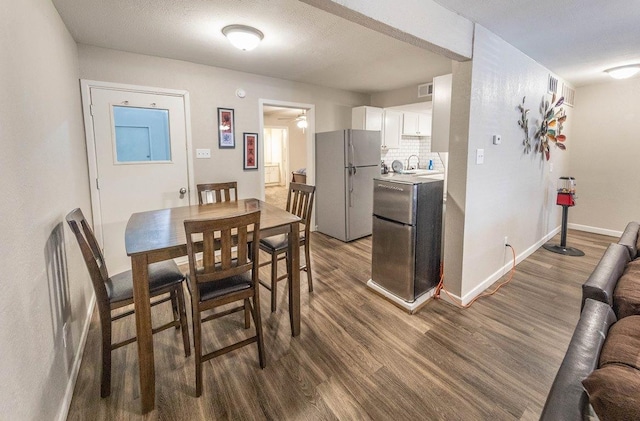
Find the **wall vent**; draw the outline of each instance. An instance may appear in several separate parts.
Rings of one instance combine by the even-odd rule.
[[[557,93],[558,83],[558,79],[554,77],[551,75],[549,75],[548,80],[548,93]]]
[[[424,97],[431,96],[433,93],[433,83],[426,83],[424,84],[418,85],[418,97]]]
[[[564,98],[564,104],[565,104],[572,107],[574,106],[575,94],[575,90],[569,86],[563,83],[562,91],[562,95]]]

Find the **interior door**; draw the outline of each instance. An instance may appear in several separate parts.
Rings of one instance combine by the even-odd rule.
[[[91,87],[90,92],[98,181],[100,220],[94,221],[101,226],[102,245],[109,269],[113,274],[130,268],[130,258],[125,254],[124,235],[127,222],[132,213],[155,209],[189,205],[185,112],[184,97]]]

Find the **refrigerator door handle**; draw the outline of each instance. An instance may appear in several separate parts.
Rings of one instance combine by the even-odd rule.
[[[348,200],[348,206],[352,208],[352,194],[354,189],[353,184],[353,174],[355,174],[355,167],[354,167],[350,164],[349,163],[348,176],[349,191]]]

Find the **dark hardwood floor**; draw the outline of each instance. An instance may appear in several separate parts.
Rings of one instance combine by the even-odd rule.
[[[312,261],[315,292],[307,294],[305,273],[301,273],[302,334],[295,339],[290,336],[285,283],[281,283],[277,313],[269,313],[269,292],[261,288],[261,296],[267,367],[260,370],[255,346],[245,347],[204,364],[204,386],[202,398],[195,398],[194,357],[184,358],[179,331],[170,330],[154,335],[156,374],[156,410],[143,417],[140,411],[136,344],[113,351],[112,395],[101,400],[99,386],[99,323],[94,313],[68,420],[102,419],[117,420],[140,419],[177,420],[185,419],[232,420],[537,420],[579,316],[581,287],[613,238],[570,230],[567,243],[586,252],[585,257],[567,257],[540,249],[517,266],[512,282],[491,297],[480,299],[468,309],[461,309],[441,300],[430,300],[416,315],[409,315],[366,288],[370,273],[370,238],[346,244],[320,234],[312,233]],[[203,342],[217,347],[254,330],[243,331],[241,312],[227,318],[204,326]],[[115,339],[134,333],[134,322],[130,317],[114,327]],[[154,308],[154,320],[169,317],[168,309]],[[262,276],[268,280],[268,266]]]

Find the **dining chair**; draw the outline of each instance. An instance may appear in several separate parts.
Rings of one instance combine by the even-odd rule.
[[[134,313],[133,309],[113,315],[113,311],[133,304],[133,284],[131,271],[127,271],[113,275],[109,275],[104,257],[93,233],[80,208],[76,208],[66,215],[66,220],[77,240],[92,282],[96,298],[101,328],[102,340],[101,397],[109,397],[111,390],[111,351],[136,341],[136,336],[112,345],[112,323]],[[184,276],[173,260],[149,264],[148,270],[150,297],[154,298],[164,295],[163,297],[151,302],[151,307],[171,300],[173,320],[161,326],[151,329],[154,334],[173,327],[182,331],[183,344],[186,358],[190,355],[190,345],[183,287]]]
[[[299,239],[299,246],[304,246],[305,258],[305,264],[298,269],[306,271],[309,292],[313,292],[312,276],[310,254],[310,237],[311,215],[313,206],[315,191],[315,186],[290,182],[287,197],[286,210],[301,218],[302,229]],[[260,239],[259,249],[270,254],[270,261],[262,263],[261,266],[271,265],[271,283],[267,284],[261,281],[261,284],[271,291],[271,312],[276,311],[277,291],[277,282],[278,282],[288,277],[288,273],[277,277],[277,261],[287,258],[288,238],[287,233]]]
[[[202,377],[202,366],[204,362],[255,342],[257,343],[260,368],[266,367],[261,320],[258,281],[258,269],[259,255],[257,247],[259,239],[260,219],[260,210],[236,216],[201,220],[184,220],[187,242],[187,253],[189,261],[188,283],[192,305],[192,318],[195,354],[196,396],[201,396],[203,384]],[[227,346],[203,354],[202,337],[202,323],[240,311],[244,311],[244,329],[250,329],[250,314],[255,322],[255,335]],[[215,308],[240,301],[244,303],[216,312]],[[215,310],[204,317],[201,312]],[[248,251],[251,243],[252,250]]]
[[[197,186],[199,205],[214,203],[225,201],[231,201],[231,197],[233,192],[233,200],[237,202],[237,182],[225,182],[221,183],[212,183],[198,184]]]

